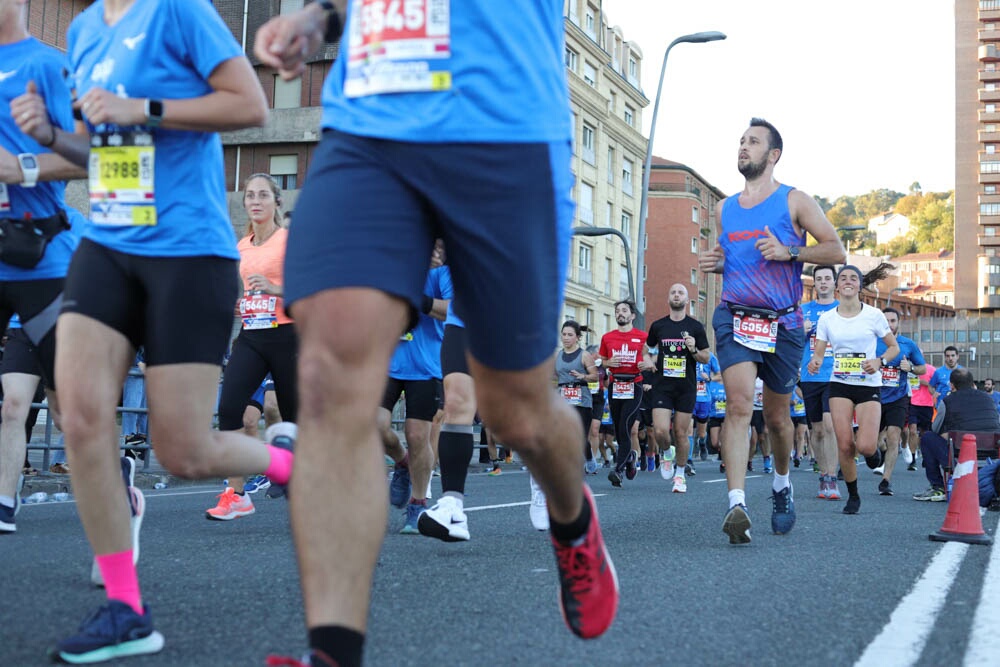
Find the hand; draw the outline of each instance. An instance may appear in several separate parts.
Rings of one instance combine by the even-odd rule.
[[[642,384],[642,387],[644,391],[649,391],[652,389],[652,385],[650,384]]]
[[[900,369],[905,372],[909,373],[913,367],[912,363],[904,357],[900,363]]]
[[[612,357],[605,362],[605,366],[612,368],[616,368],[621,366],[621,360],[616,357]]]
[[[768,226],[765,226],[764,230],[767,235],[766,237],[758,239],[755,244],[755,248],[760,251],[764,259],[771,261],[787,261],[791,259],[791,255],[787,246],[780,242],[774,234],[770,230]]]
[[[247,282],[250,289],[268,294],[274,294],[274,284],[270,282],[267,278],[259,274],[254,274],[248,277]]]
[[[879,370],[882,367],[880,358],[867,358],[862,363],[862,368],[866,374],[873,374]]]
[[[25,93],[12,101],[10,107],[10,113],[21,131],[30,136],[37,142],[41,144],[51,144],[55,135],[56,129],[50,121],[44,98],[38,94],[37,87],[34,81],[30,80],[26,86]]]
[[[694,337],[690,335],[686,335],[683,340],[684,340],[684,344],[688,351],[692,354],[697,353],[696,344]]]
[[[292,14],[276,16],[259,28],[256,35],[254,46],[254,53],[261,62],[277,69],[283,80],[291,80],[301,75],[305,68],[305,58],[316,52],[323,43],[325,28],[325,13],[317,4],[313,3]]]
[[[19,163],[14,155],[2,147],[0,147],[0,183],[7,184],[20,184],[24,179]]]
[[[717,271],[721,263],[724,259],[724,254],[721,245],[716,245],[714,248],[708,251],[701,253],[698,260],[699,268],[702,272],[712,273]]]
[[[93,88],[74,103],[72,108],[80,110],[89,122],[93,125],[109,124],[126,125],[144,125],[148,119],[145,112],[145,101],[141,98],[126,98],[120,97],[107,90],[99,88]]]
[[[584,377],[584,374],[583,374],[578,371],[572,370],[569,372],[571,376],[577,379],[580,379]]]
[[[822,364],[821,360],[820,360],[815,357],[813,357],[807,365],[807,370],[810,375],[814,375],[817,374]]]

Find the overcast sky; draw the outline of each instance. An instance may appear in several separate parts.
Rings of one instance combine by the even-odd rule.
[[[651,101],[642,115],[648,137],[663,50],[676,36],[715,29],[728,35],[724,42],[676,45],[669,56],[654,143],[654,154],[686,164],[728,195],[741,189],[744,181],[736,169],[738,140],[753,115],[768,119],[781,131],[786,148],[775,173],[776,179],[832,201],[842,195],[860,195],[881,187],[905,192],[915,180],[928,192],[954,189],[954,0],[912,0],[904,3],[879,0],[844,0],[834,3],[817,3],[806,0],[603,0],[603,9],[610,24],[620,26],[626,39],[638,44],[643,54],[642,88]]]

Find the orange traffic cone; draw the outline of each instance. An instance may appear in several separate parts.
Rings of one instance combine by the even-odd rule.
[[[959,461],[953,472],[954,483],[951,497],[944,522],[940,530],[929,535],[931,541],[958,541],[971,544],[991,545],[994,540],[984,532],[979,511],[977,470],[976,463],[977,453],[976,436],[967,433],[962,440],[959,456]]]

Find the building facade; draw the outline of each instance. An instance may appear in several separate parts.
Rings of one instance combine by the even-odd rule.
[[[895,283],[892,287],[893,291],[902,295],[925,301],[930,301],[951,306],[955,305],[955,252],[946,250],[931,253],[913,253],[890,260],[895,267]]]
[[[908,218],[901,214],[889,212],[875,217],[868,221],[868,232],[876,234],[876,245],[883,245],[897,238],[905,236],[910,232],[910,223]]]

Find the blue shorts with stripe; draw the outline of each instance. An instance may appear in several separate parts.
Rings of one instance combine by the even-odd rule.
[[[374,288],[404,300],[414,309],[419,308],[434,239],[443,238],[455,290],[454,311],[466,324],[470,353],[481,365],[500,370],[524,370],[546,361],[557,345],[573,213],[570,143],[411,143],[356,136],[327,129],[316,151],[291,226],[285,263],[285,300],[294,318],[295,301],[330,289],[363,287]]]

